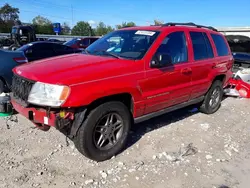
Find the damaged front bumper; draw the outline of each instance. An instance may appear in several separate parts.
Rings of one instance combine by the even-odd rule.
[[[50,110],[45,108],[27,107],[23,107],[22,105],[15,101],[15,99],[11,98],[11,102],[13,106],[14,109],[19,113],[24,116],[37,126],[40,129],[45,131],[49,130],[50,127],[54,127],[58,129],[61,129],[67,125],[68,126],[71,124],[74,119],[74,114],[72,111],[68,112],[64,112],[66,111],[60,109],[56,110]]]
[[[35,107],[25,107],[20,104],[12,97],[11,98],[11,102],[13,106],[14,109],[19,113],[24,116],[28,119],[35,124],[36,127],[44,131],[46,131],[50,129],[50,127],[54,127],[67,136],[67,137],[72,138],[76,135],[78,130],[82,124],[85,119],[85,113],[87,112],[87,108],[84,107],[72,109],[54,109],[52,110],[40,107],[41,108]]]

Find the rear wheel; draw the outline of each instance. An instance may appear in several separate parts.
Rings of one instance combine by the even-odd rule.
[[[223,95],[223,91],[222,82],[218,80],[216,80],[212,85],[208,92],[207,93],[203,102],[200,107],[200,111],[206,114],[211,114],[216,112],[219,108],[221,104],[221,102]]]
[[[89,113],[86,119],[83,123],[78,131],[76,136],[74,140],[76,147],[82,154],[91,159],[97,161],[102,161],[106,160],[119,153],[125,146],[131,125],[131,116],[129,111],[127,107],[123,103],[119,102],[107,102],[97,107]]]

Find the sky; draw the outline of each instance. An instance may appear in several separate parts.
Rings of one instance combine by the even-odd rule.
[[[250,0],[237,0],[239,1],[231,0],[122,0],[85,0],[0,0],[0,6],[8,3],[12,6],[19,8],[20,12],[20,18],[22,22],[31,22],[35,16],[40,15],[48,18],[53,22],[67,23],[71,26],[76,24],[79,21],[88,21],[94,28],[98,22],[102,21],[107,25],[114,26],[123,22],[133,21],[138,25],[146,25],[153,24],[153,20],[156,19],[165,22],[193,22],[198,24],[207,25],[218,27],[250,26],[250,18],[249,14]]]

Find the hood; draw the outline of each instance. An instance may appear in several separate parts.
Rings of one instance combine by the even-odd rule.
[[[233,52],[233,57],[235,61],[242,62],[249,62],[250,64],[250,53],[237,52]]]
[[[21,76],[31,80],[54,84],[61,84],[70,85],[88,81],[91,81],[100,79],[119,75],[133,72],[134,68],[139,66],[134,66],[134,60],[117,59],[112,57],[100,56],[89,55],[83,54],[71,54],[69,55],[59,56],[57,57],[45,59],[29,63],[16,67],[14,70],[15,73]]]

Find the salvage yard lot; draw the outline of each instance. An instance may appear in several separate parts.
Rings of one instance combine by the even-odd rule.
[[[231,188],[236,187],[244,188],[248,186],[250,174],[250,138],[249,134],[250,128],[250,101],[243,99],[227,98],[222,102],[222,106],[219,111],[212,115],[207,115],[187,109],[182,110],[156,118],[146,122],[135,125],[131,132],[128,148],[119,155],[105,162],[97,163],[89,160],[83,156],[76,150],[71,142],[66,147],[65,136],[53,129],[48,132],[43,132],[34,128],[34,126],[24,118],[19,116],[19,123],[11,123],[10,129],[6,128],[4,118],[0,119],[0,187],[8,188],[49,187],[59,188],[68,187],[135,187],[172,188],[183,187],[187,188],[192,187],[198,188],[227,187]],[[189,155],[183,154],[191,142],[191,149]]]

